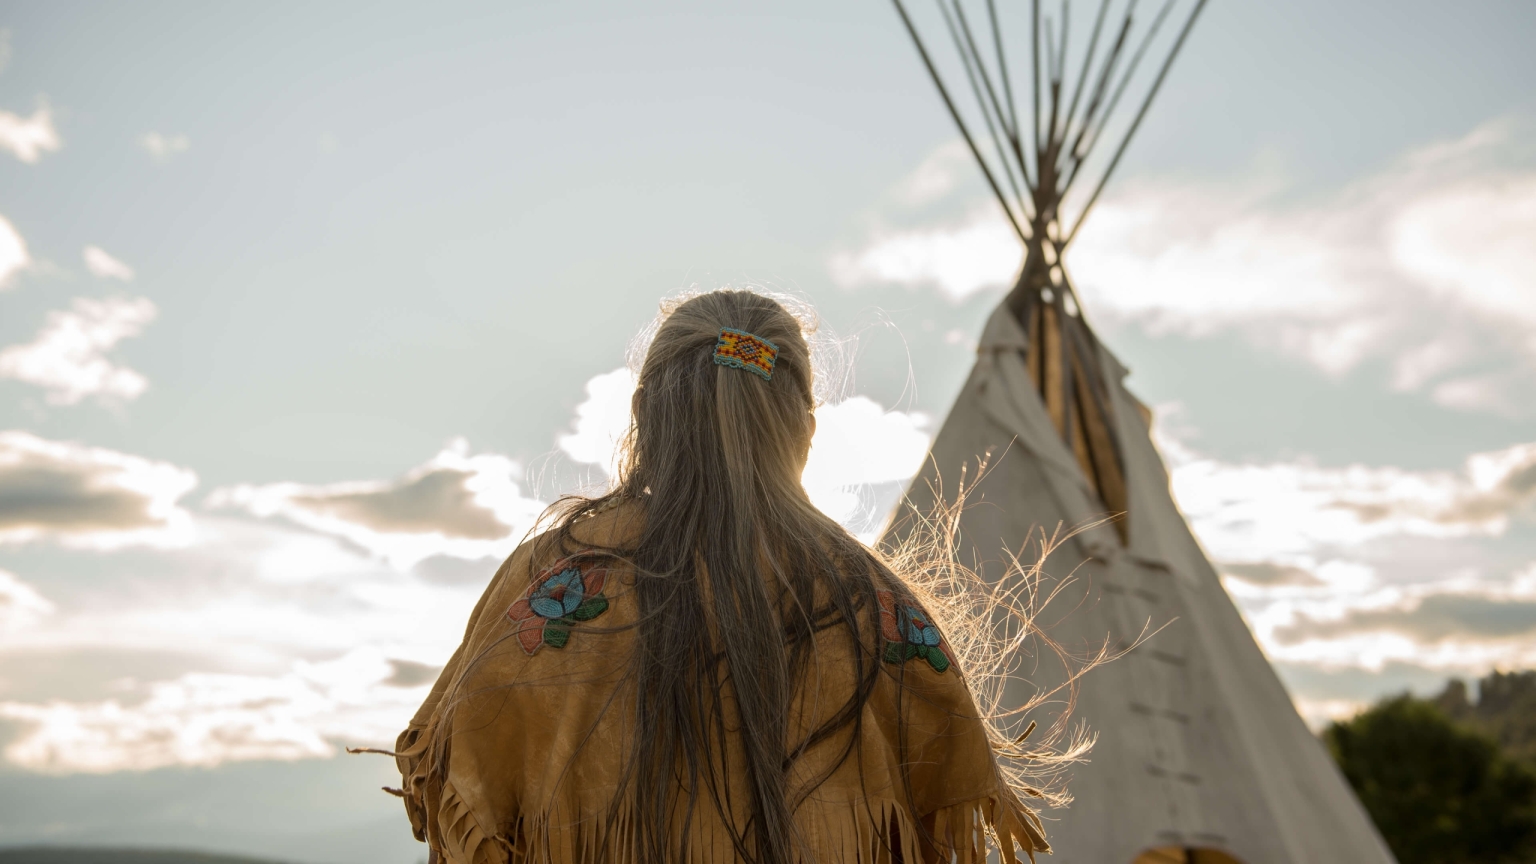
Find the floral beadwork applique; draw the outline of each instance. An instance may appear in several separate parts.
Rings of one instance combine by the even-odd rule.
[[[576,623],[593,620],[608,610],[609,602],[602,592],[608,570],[597,558],[572,556],[561,560],[534,578],[524,597],[513,604],[506,614],[517,627],[516,637],[527,654],[532,655],[545,645],[555,648],[564,648]]]
[[[953,658],[942,635],[926,613],[919,607],[905,600],[898,600],[892,591],[878,591],[877,596],[880,606],[880,626],[882,639],[885,643],[883,656],[886,662],[901,664],[915,657],[922,657],[935,672],[943,673],[953,665]]]

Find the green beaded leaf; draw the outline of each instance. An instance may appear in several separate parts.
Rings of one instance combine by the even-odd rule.
[[[886,642],[883,660],[887,662],[899,664],[916,657],[924,658],[935,672],[942,673],[948,670],[952,664],[947,655],[938,646],[928,646],[909,643]]]
[[[573,622],[568,619],[563,618],[549,621],[544,630],[543,639],[544,643],[554,648],[563,648],[567,643],[570,637],[570,627]]]
[[[585,600],[572,612],[570,617],[576,621],[588,621],[597,617],[607,611],[609,605],[607,599],[603,595],[599,594]]]
[[[947,656],[938,647],[930,646],[923,646],[920,651],[934,671],[941,673],[945,672],[950,666],[950,662]]]

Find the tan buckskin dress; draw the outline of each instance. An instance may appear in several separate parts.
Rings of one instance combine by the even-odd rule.
[[[615,799],[631,733],[636,682],[627,673],[636,615],[623,566],[609,557],[560,554],[545,536],[525,542],[499,569],[470,618],[464,639],[396,746],[406,806],[416,837],[430,845],[434,861],[470,864],[629,862],[633,808]],[[1002,780],[972,698],[939,637],[917,609],[881,592],[881,645],[868,648],[884,673],[863,710],[862,734],[851,755],[797,809],[794,820],[817,864],[914,864],[946,860],[977,864],[986,861],[986,833],[994,832],[1011,863],[1016,840],[1028,856],[1049,851],[1038,819]],[[847,637],[818,639],[815,659],[797,694],[789,721],[797,741],[845,701],[853,686],[852,646]],[[689,828],[690,859],[699,862],[737,862],[730,834],[707,794],[700,793]],[[640,508],[630,503],[579,522],[573,535],[581,543],[607,547],[632,535]],[[854,733],[851,726],[807,751],[792,771],[790,786],[821,774],[844,751]],[[741,778],[715,769],[739,808],[734,824],[745,824],[749,794]],[[906,714],[906,766],[899,759],[897,710]],[[919,822],[950,852],[944,855],[922,840]],[[728,686],[722,699],[731,711]]]

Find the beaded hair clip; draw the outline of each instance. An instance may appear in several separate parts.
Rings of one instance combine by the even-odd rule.
[[[713,357],[715,364],[746,370],[760,376],[766,380],[771,380],[778,352],[777,346],[765,339],[737,329],[725,328],[720,333]]]

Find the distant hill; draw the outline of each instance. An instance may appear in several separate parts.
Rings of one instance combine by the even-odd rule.
[[[275,861],[243,857],[208,854],[189,851],[99,847],[49,847],[0,848],[0,864],[279,864]]]

